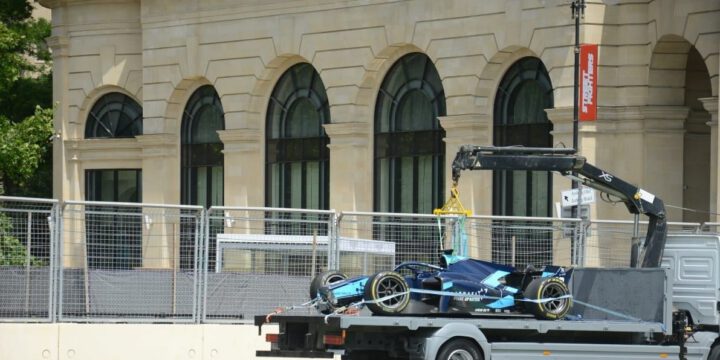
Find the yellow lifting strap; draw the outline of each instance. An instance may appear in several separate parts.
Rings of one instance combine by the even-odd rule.
[[[438,215],[460,215],[471,216],[473,211],[466,210],[460,201],[457,189],[457,183],[453,183],[451,187],[451,195],[447,202],[441,208],[433,210],[433,214]]]

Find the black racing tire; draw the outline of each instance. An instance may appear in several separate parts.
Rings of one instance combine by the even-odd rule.
[[[462,338],[457,338],[449,341],[443,345],[437,355],[436,360],[483,360],[484,358],[483,354],[479,347],[471,340]]]
[[[568,287],[562,279],[555,277],[537,278],[532,280],[523,293],[528,300],[536,300],[553,298],[559,298],[570,294]],[[564,318],[572,307],[572,297],[544,302],[525,302],[525,308],[529,313],[534,315],[537,319],[546,320],[556,320]]]
[[[310,300],[314,300],[318,296],[318,291],[321,287],[340,281],[346,280],[348,277],[344,273],[337,271],[326,271],[318,274],[314,277],[311,281],[309,292],[310,296]]]
[[[391,315],[400,313],[405,310],[409,303],[410,299],[409,287],[403,276],[396,272],[392,271],[386,272],[379,272],[369,278],[364,289],[364,299],[368,301],[367,306],[374,314],[383,315]],[[398,295],[385,300],[377,301],[392,295]]]
[[[720,344],[718,344],[716,343],[711,349],[708,355],[707,360],[720,360]]]

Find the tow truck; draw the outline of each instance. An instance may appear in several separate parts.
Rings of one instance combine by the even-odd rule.
[[[657,196],[589,163],[572,149],[511,147],[492,147],[463,145],[452,163],[453,197],[457,196],[456,186],[463,170],[507,170],[554,171],[616,198],[625,204],[631,213],[646,215],[649,219],[645,242],[636,244],[630,256],[631,267],[610,269],[594,268],[574,268],[570,284],[575,313],[563,320],[542,320],[509,313],[473,315],[438,314],[378,316],[362,310],[357,314],[311,314],[290,312],[273,316],[259,315],[254,318],[260,334],[264,325],[278,324],[279,333],[265,334],[271,350],[256,350],[257,357],[333,358],[339,354],[343,360],[390,359],[434,360],[543,359],[643,359],[720,360],[720,349],[718,335],[720,320],[720,236],[697,234],[668,235],[665,208],[662,200]]]

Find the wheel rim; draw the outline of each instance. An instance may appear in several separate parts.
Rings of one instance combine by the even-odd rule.
[[[337,274],[333,274],[328,277],[325,284],[326,285],[334,283],[345,280],[345,278],[343,275]]]
[[[567,295],[565,288],[560,284],[552,282],[546,285],[542,293],[542,299],[555,299],[545,302],[544,305],[545,309],[549,312],[557,315],[563,313],[566,309],[568,305],[568,298],[557,299],[563,296]]]
[[[475,360],[470,352],[464,349],[458,349],[451,352],[448,357],[447,360]]]
[[[377,285],[377,294],[379,299],[407,292],[407,289],[404,283],[395,278],[387,277],[380,280]],[[386,307],[391,308],[399,307],[404,301],[407,294],[395,296],[385,300],[381,301],[381,304]]]

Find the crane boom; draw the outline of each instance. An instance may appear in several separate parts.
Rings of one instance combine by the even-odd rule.
[[[643,214],[649,217],[649,223],[645,242],[640,252],[638,263],[643,268],[659,267],[661,261],[667,234],[667,223],[664,202],[658,197],[621,179],[614,175],[587,163],[586,158],[576,154],[574,149],[542,148],[518,147],[494,147],[467,145],[462,145],[458,151],[452,165],[452,178],[454,185],[458,182],[461,170],[516,170],[539,171],[554,171],[578,181],[584,185],[616,197],[622,201],[632,214]]]

